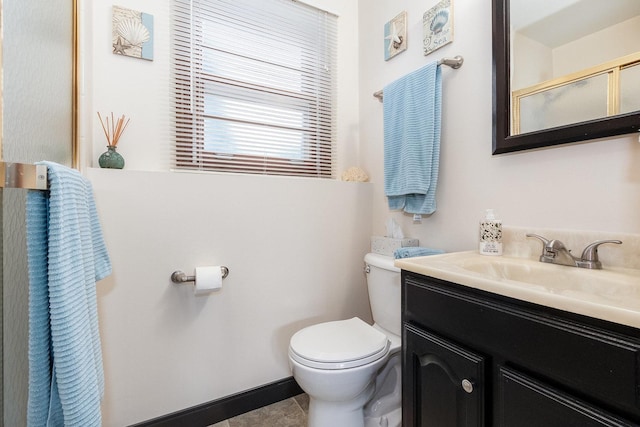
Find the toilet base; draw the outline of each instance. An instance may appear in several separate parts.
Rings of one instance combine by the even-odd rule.
[[[364,404],[372,397],[374,390],[374,386],[372,382],[364,392],[356,398],[349,401],[324,401],[316,399],[310,396],[308,418],[308,427],[325,427],[329,426],[352,427],[365,427],[364,421],[363,408]]]
[[[364,427],[400,427],[402,424],[402,408],[398,408],[380,417],[365,417],[364,422]]]
[[[402,400],[401,379],[402,375],[401,366],[401,353],[398,351],[391,355],[388,362],[376,377],[376,388],[375,393],[371,401],[366,404],[364,410],[364,427],[400,427],[402,423],[402,410],[401,406]]]

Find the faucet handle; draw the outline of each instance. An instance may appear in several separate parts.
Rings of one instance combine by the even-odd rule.
[[[527,237],[533,237],[538,239],[542,242],[544,247],[546,247],[551,241],[542,236],[535,234],[531,233],[527,233],[526,236]]]
[[[541,241],[543,245],[542,248],[542,252],[539,259],[542,262],[552,262],[553,255],[550,257],[548,252],[550,244],[554,241],[549,240],[542,236],[535,234],[531,233],[527,233],[525,237],[532,237],[536,238]]]
[[[598,247],[603,244],[607,243],[618,244],[622,244],[622,241],[618,240],[600,240],[592,243],[587,246],[583,251],[580,262],[583,268],[601,269],[602,265],[598,257]]]

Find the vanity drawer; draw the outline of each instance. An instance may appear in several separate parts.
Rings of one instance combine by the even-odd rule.
[[[499,403],[496,427],[541,427],[639,427],[637,424],[602,410],[545,384],[509,368],[499,367],[499,376],[498,389]]]
[[[560,317],[545,308],[519,302],[483,292],[470,292],[464,287],[435,279],[406,274],[405,279],[406,289],[403,298],[405,322],[414,323],[457,342],[494,355],[510,365],[578,394],[587,396],[606,406],[640,416],[640,337],[615,333]]]

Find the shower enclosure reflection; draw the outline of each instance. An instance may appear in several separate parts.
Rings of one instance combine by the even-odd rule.
[[[621,114],[639,109],[633,97],[639,82],[637,78],[640,60],[638,45],[640,38],[640,1],[624,0],[613,2],[595,2],[587,0],[559,0],[551,4],[532,1],[510,0],[512,68],[511,80],[512,98],[512,133],[517,134],[529,132]]]

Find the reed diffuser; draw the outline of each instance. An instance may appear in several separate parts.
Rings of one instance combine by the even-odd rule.
[[[99,157],[99,165],[103,168],[107,168],[122,169],[124,166],[124,158],[116,150],[117,145],[121,136],[128,125],[130,120],[123,115],[117,118],[114,116],[113,112],[103,120],[102,116],[97,112],[103,131],[108,143],[106,152]]]

